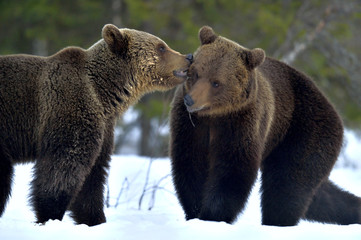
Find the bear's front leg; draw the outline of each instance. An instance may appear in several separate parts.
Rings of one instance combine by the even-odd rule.
[[[206,121],[203,121],[195,116],[190,116],[185,107],[182,97],[177,96],[173,105],[174,105],[171,111],[171,119],[170,126],[171,130],[170,145],[170,154],[172,166],[172,173],[173,181],[177,194],[178,199],[185,213],[185,216],[187,220],[198,218],[200,211],[204,188],[208,172],[208,165],[207,161],[209,142],[209,128]]]
[[[81,189],[73,203],[71,204],[70,209],[72,213],[71,216],[77,224],[85,224],[89,226],[94,226],[106,222],[104,211],[104,198],[103,194],[104,190],[104,186],[107,174],[106,171],[110,159],[110,155],[103,155],[98,158],[96,163],[88,177],[86,179]]]
[[[90,174],[87,178],[76,198],[73,202],[70,208],[72,212],[72,218],[79,224],[87,224],[88,226],[92,226],[100,224],[105,222],[106,220],[104,213],[104,195],[103,197],[104,189],[104,185],[106,180],[107,172],[108,167],[109,169],[110,156],[112,152],[113,148],[113,143],[114,139],[113,132],[113,126],[109,126],[111,127],[106,128],[107,133],[102,147],[102,150],[94,165]]]
[[[228,123],[218,123],[214,127],[214,134],[210,148],[209,160],[210,164],[210,171],[206,185],[200,216],[201,220],[224,221],[228,223],[232,223],[245,206],[247,200],[253,185],[257,177],[260,161],[260,152],[253,140],[244,138],[248,135],[242,133],[238,128]]]
[[[31,199],[36,215],[38,223],[44,223],[49,220],[62,220],[65,212],[82,187],[84,182],[90,173],[94,165],[96,158],[100,154],[101,138],[99,133],[87,131],[81,128],[81,131],[71,131],[71,133],[62,132],[61,134],[53,132],[43,139],[57,139],[54,141],[43,141],[42,147],[34,167],[34,178],[32,182],[32,188]]]

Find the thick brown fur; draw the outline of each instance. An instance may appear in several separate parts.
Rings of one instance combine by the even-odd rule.
[[[267,57],[262,49],[249,50],[230,40],[216,35],[210,27],[203,27],[199,34],[201,45],[194,55],[194,61],[189,70],[189,78],[184,85],[178,88],[172,104],[171,115],[171,137],[170,148],[173,178],[177,194],[187,219],[198,218],[206,220],[233,222],[244,207],[257,176],[258,170],[262,171],[261,186],[262,223],[266,225],[289,226],[295,225],[302,219],[339,224],[361,223],[361,199],[340,189],[327,179],[339,154],[343,139],[343,127],[341,119],[331,104],[319,90],[310,78],[291,67],[274,59]]]
[[[186,56],[172,50],[160,39],[148,33],[130,29],[119,29],[113,25],[105,25],[102,32],[102,39],[87,50],[75,47],[69,47],[49,57],[42,57],[27,55],[18,55],[0,56],[0,216],[4,210],[11,191],[13,164],[36,160],[32,185],[31,201],[39,223],[43,223],[50,219],[62,219],[66,210],[71,210],[73,217],[78,224],[96,225],[105,222],[103,210],[103,193],[108,165],[113,147],[113,131],[116,118],[145,93],[156,90],[167,90],[183,82],[183,77],[190,63]]]

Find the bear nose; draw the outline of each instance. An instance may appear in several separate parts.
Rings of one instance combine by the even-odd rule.
[[[186,58],[191,64],[193,61],[193,54],[189,53],[191,54],[188,54],[187,53]]]
[[[194,102],[190,95],[188,93],[186,96],[185,94],[184,100],[184,104],[188,107],[192,106],[194,103]]]

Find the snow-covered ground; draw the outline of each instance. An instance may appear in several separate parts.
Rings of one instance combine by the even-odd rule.
[[[31,177],[32,164],[16,166],[16,176],[14,180],[12,195],[4,214],[0,220],[0,240],[11,239],[54,239],[97,239],[132,239],[136,240],[149,239],[208,239],[327,239],[361,239],[361,225],[340,226],[302,221],[297,227],[273,227],[261,225],[260,201],[258,192],[259,186],[259,181],[253,190],[246,209],[235,224],[231,225],[221,222],[209,222],[197,220],[185,221],[183,213],[175,195],[170,174],[170,164],[169,159],[153,159],[149,173],[148,181],[146,180],[150,162],[149,158],[129,155],[113,156],[109,176],[108,187],[106,193],[109,207],[105,209],[108,222],[91,228],[85,225],[74,225],[72,219],[67,216],[61,221],[50,221],[43,225],[34,224],[35,217],[28,203],[29,184]],[[339,185],[357,195],[361,196],[361,168],[355,169],[338,167],[331,173],[331,179]],[[352,165],[358,165],[361,161],[361,143],[348,132],[349,145],[344,154],[350,159],[360,159]],[[146,193],[139,204],[144,188]]]

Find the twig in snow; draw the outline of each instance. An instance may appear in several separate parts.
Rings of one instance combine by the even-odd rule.
[[[148,186],[150,172],[151,166],[154,160],[155,159],[151,158],[148,166],[145,182],[142,193],[139,200],[138,204],[138,208],[139,210],[141,209],[141,205],[145,194],[146,192],[147,184]]]

